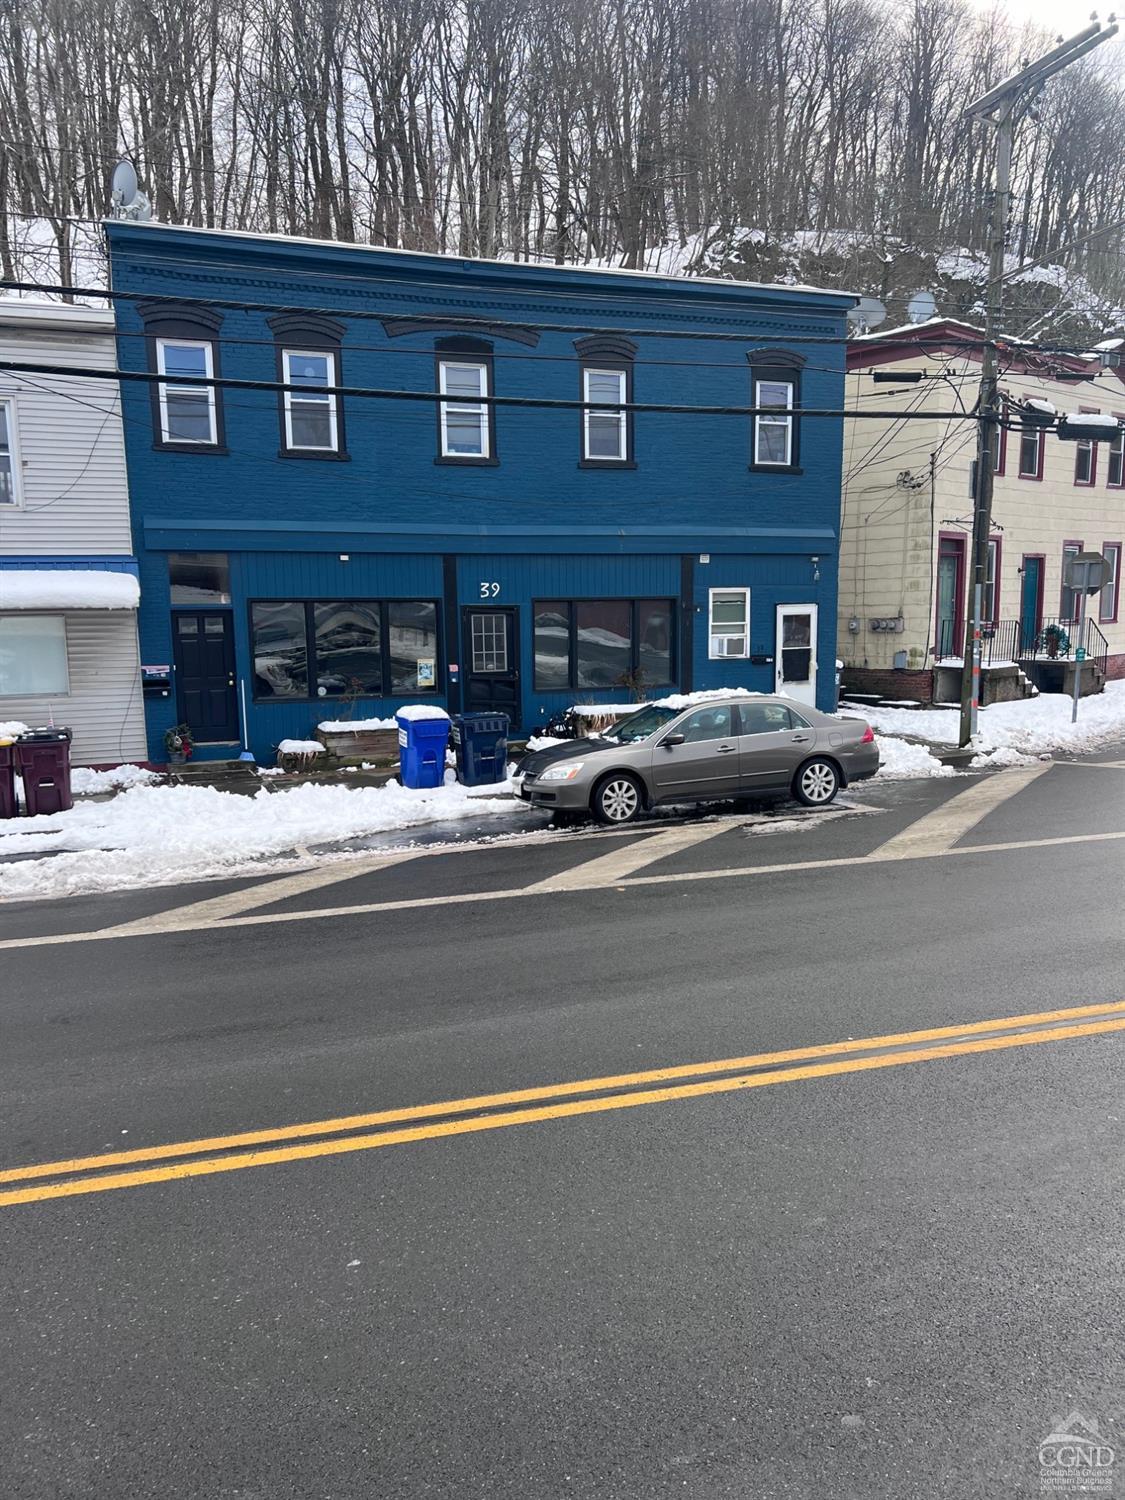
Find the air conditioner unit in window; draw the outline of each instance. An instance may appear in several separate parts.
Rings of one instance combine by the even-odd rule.
[[[743,658],[746,654],[746,637],[725,636],[713,638],[713,656]]]

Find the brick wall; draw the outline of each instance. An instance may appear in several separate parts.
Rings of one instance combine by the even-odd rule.
[[[884,670],[853,667],[844,667],[842,675],[844,693],[849,691],[880,695],[892,699],[914,699],[927,703],[932,700],[933,680],[932,670]]]

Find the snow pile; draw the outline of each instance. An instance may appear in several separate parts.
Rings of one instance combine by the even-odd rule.
[[[325,748],[319,741],[311,740],[283,739],[277,746],[277,755],[315,756],[323,753]]]
[[[0,606],[7,610],[22,609],[136,609],[139,603],[140,591],[138,579],[131,574],[94,569],[81,570],[69,569],[17,570],[5,570],[0,581]]]
[[[978,733],[974,746],[981,754],[1013,750],[1035,758],[1061,751],[1080,752],[1125,739],[1125,681],[1110,681],[1103,692],[1080,700],[1077,724],[1071,724],[1072,699],[1066,695],[1044,693],[1033,699],[992,705],[980,711]],[[841,711],[845,716],[865,718],[879,734],[912,734],[940,743],[956,744],[959,736],[960,711],[955,708],[913,710],[844,704]]]
[[[397,728],[396,719],[392,718],[371,718],[359,720],[343,720],[321,721],[317,726],[320,731],[328,733],[359,732],[381,730],[393,730]]]
[[[902,779],[920,777],[948,777],[956,774],[954,768],[942,764],[927,747],[891,737],[879,735],[877,741],[881,764],[877,775],[878,779]]]
[[[415,704],[406,706],[396,711],[396,719],[411,722],[444,720],[449,721],[449,715],[446,710],[435,704]]]
[[[1034,764],[1037,758],[1023,753],[1009,746],[1002,746],[993,750],[976,754],[970,763],[972,769],[996,769]]]
[[[506,785],[469,790],[454,783],[433,790],[410,790],[393,781],[380,788],[304,785],[276,793],[263,789],[251,798],[202,786],[135,786],[111,801],[81,803],[70,811],[0,825],[0,861],[13,855],[52,854],[47,858],[0,864],[0,898],[65,895],[262,872],[262,862],[298,848],[494,812],[514,812],[521,804],[498,796]]]
[[[71,790],[77,797],[127,789],[134,786],[156,784],[163,780],[161,774],[133,764],[125,764],[101,771],[81,767],[71,768]]]
[[[20,721],[0,721],[0,740],[13,739],[28,731],[28,726]]]
[[[566,739],[545,735],[532,735],[526,743],[526,749],[529,753],[548,749],[560,744],[568,743]]]

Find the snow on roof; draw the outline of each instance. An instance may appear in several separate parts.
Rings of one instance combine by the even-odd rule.
[[[1057,408],[1053,403],[1045,399],[1033,397],[1026,399],[1023,403],[1024,406],[1052,415],[1057,415]]]
[[[133,574],[95,569],[47,569],[41,570],[7,569],[0,572],[0,610],[84,609],[132,610],[138,607],[140,593],[138,580]]]

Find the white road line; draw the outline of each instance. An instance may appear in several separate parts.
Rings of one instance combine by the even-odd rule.
[[[949,851],[973,828],[992,812],[1050,769],[1050,761],[1000,772],[979,781],[953,797],[941,807],[924,816],[874,851],[870,857],[874,860],[894,860]]]
[[[731,822],[684,825],[643,837],[636,843],[592,859],[578,866],[551,876],[526,888],[524,893],[531,894],[597,888],[613,885],[640,870],[672,854],[710,840],[722,833],[730,832]]]
[[[1125,769],[1125,760],[1106,762],[1088,762],[1056,759],[1050,762],[1054,765],[1069,767],[1076,767],[1084,769]]]
[[[417,851],[398,851],[368,856],[344,862],[316,866],[258,885],[250,885],[222,895],[168,910],[105,930],[107,936],[134,936],[157,930],[162,932],[202,927],[328,885],[349,880],[417,857]]]
[[[160,926],[158,917],[152,926],[129,929],[109,929],[0,940],[0,950],[40,947],[97,941],[109,938],[142,936],[207,930],[213,934],[227,929],[350,916],[364,916],[396,911],[524,898],[530,894],[549,894],[549,889],[542,885],[512,889],[486,890],[282,913],[263,913],[232,917],[222,923],[200,922],[190,927]],[[861,868],[886,862],[871,855],[745,867],[634,876],[626,888],[698,881],[811,872],[836,868]],[[970,856],[1125,839],[1125,830],[928,850],[900,858],[931,859]],[[610,889],[622,882],[615,879],[589,888]]]

